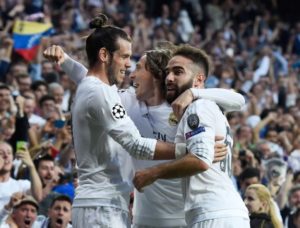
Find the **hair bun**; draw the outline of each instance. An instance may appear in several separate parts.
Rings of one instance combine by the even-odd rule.
[[[102,28],[105,24],[106,26],[106,24],[108,20],[107,16],[103,14],[99,14],[99,15],[90,21],[89,26],[89,28],[93,29]]]

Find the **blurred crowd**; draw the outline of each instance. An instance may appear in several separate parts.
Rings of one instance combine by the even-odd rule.
[[[37,216],[53,216],[52,220],[66,225],[70,219],[72,201],[77,183],[76,163],[72,144],[70,107],[76,87],[59,66],[42,58],[42,51],[52,44],[61,45],[66,52],[80,62],[86,65],[85,38],[89,33],[88,22],[101,11],[110,17],[110,23],[119,26],[128,32],[133,40],[133,64],[145,51],[153,48],[161,41],[168,40],[175,44],[187,43],[205,50],[213,58],[214,70],[205,83],[208,88],[217,87],[233,89],[244,95],[246,102],[245,110],[227,114],[235,141],[233,151],[232,178],[242,196],[250,184],[261,183],[267,186],[281,213],[282,220],[289,228],[300,224],[300,103],[299,88],[300,66],[300,17],[295,16],[291,7],[285,7],[288,3],[274,0],[264,1],[255,0],[243,1],[227,0],[223,1],[179,0],[167,1],[115,0],[0,0],[0,188],[0,220],[7,215],[11,224],[17,224],[16,218],[24,215],[15,216],[11,210],[29,202],[33,209],[33,216],[20,222],[33,223]],[[43,37],[34,61],[27,62],[14,52],[14,44],[12,27],[16,19],[45,22],[52,21],[54,33],[49,37]],[[47,212],[56,205],[57,199],[67,208],[64,215]],[[127,77],[124,84],[119,86],[125,88],[129,87],[131,78]],[[35,197],[28,200],[27,193]],[[68,198],[59,198],[62,194]]]

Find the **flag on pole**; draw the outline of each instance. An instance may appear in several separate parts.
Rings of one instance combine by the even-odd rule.
[[[14,25],[13,30],[14,50],[24,58],[25,60],[30,61],[34,59],[37,53],[38,47],[40,43],[43,36],[49,36],[52,32],[53,31],[51,23],[42,23],[38,22],[26,21],[17,20]]]

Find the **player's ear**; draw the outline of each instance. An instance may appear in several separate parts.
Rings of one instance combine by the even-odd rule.
[[[193,88],[204,88],[204,84],[206,77],[203,73],[198,73],[194,78],[193,84]]]
[[[107,62],[109,59],[109,53],[107,49],[105,48],[101,48],[98,53],[98,55],[99,59],[103,62]]]

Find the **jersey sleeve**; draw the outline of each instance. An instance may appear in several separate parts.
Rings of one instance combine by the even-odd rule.
[[[86,76],[88,71],[86,67],[85,69],[85,66],[78,62],[73,59],[65,53],[64,56],[65,56],[65,60],[61,65],[61,66],[63,70],[71,79],[73,81],[77,84],[79,84],[82,79]]]
[[[203,161],[211,167],[214,156],[215,132],[215,122],[216,122],[214,113],[217,111],[220,111],[218,106],[214,102],[207,100],[202,99],[194,102],[189,106],[184,115],[180,123],[180,128],[186,142],[188,152],[194,155]]]
[[[89,108],[88,112],[92,119],[94,123],[99,125],[117,142],[134,157],[138,159],[143,159],[152,160],[153,158],[157,140],[154,139],[142,138],[138,130],[131,119],[130,119],[117,94],[111,92],[111,89],[105,89],[99,90],[99,89],[91,91],[91,95],[87,102]]]
[[[228,112],[233,111],[241,111],[244,106],[245,106],[245,101],[244,97],[240,94],[232,90],[226,89],[217,88],[205,89],[200,89],[192,88],[191,90],[194,97],[194,98],[199,99],[204,98],[202,99],[207,99],[215,102],[226,111]]]

